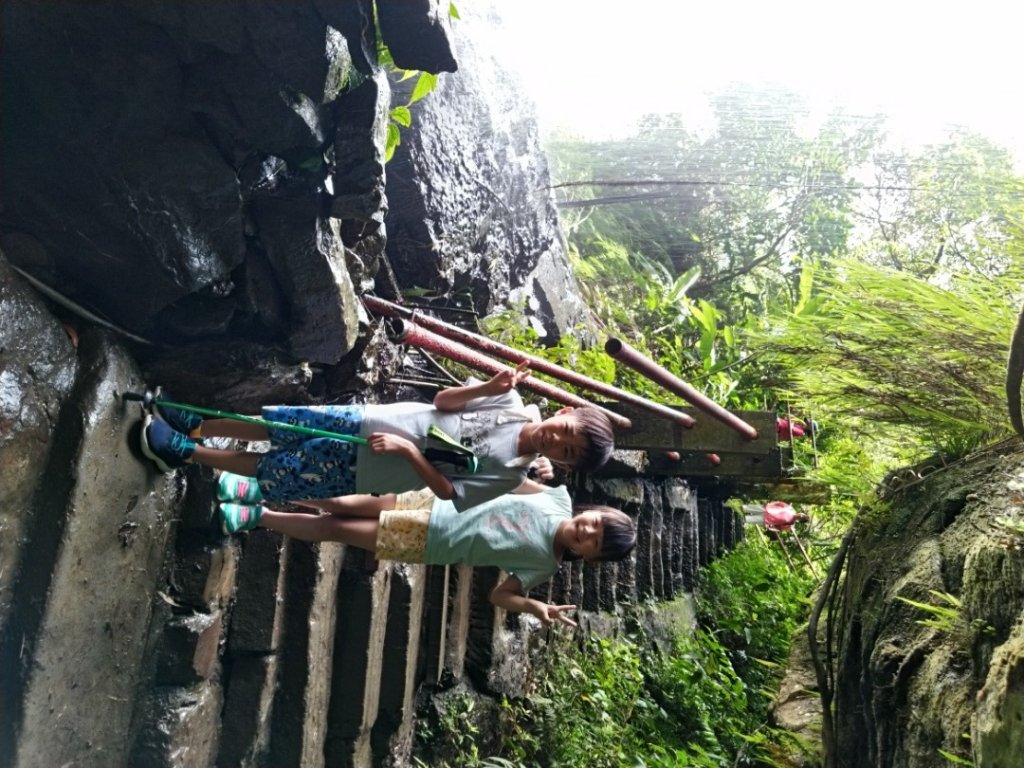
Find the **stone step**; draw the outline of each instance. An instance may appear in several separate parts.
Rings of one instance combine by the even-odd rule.
[[[414,719],[413,698],[425,659],[421,658],[422,621],[427,581],[427,569],[424,565],[396,564],[392,567],[386,632],[384,638],[381,673],[376,682],[379,687],[378,708],[370,733],[370,744],[375,765],[386,756],[395,756],[391,763],[403,765],[411,751]]]
[[[499,628],[495,609],[488,599],[489,592],[498,582],[500,569],[493,567],[479,567],[470,569],[469,594],[467,609],[468,622],[465,631],[466,642],[464,660],[464,672],[479,690],[491,690],[488,679],[494,657],[494,641],[496,632]]]
[[[372,570],[373,560],[365,552],[360,556],[345,556],[337,588],[337,621],[333,645],[333,669],[330,682],[330,696],[324,752],[325,764],[332,766],[365,766],[371,763],[370,732],[378,710],[379,688],[375,683],[381,675],[384,638],[386,632],[391,568],[386,563]]]
[[[165,591],[158,593],[149,632],[157,669],[140,689],[144,691],[136,705],[136,719],[141,725],[133,739],[127,766],[142,765],[154,768],[171,768],[180,764],[180,755],[186,755],[197,766],[215,766],[221,741],[224,703],[224,679],[219,650],[225,637],[242,551],[242,537],[224,538],[214,526],[212,515],[215,503],[211,472],[196,466],[178,474],[176,481],[185,485]],[[181,625],[208,629],[183,634]]]
[[[282,626],[283,635],[279,648],[278,678],[272,715],[268,765],[297,765],[317,767],[323,765],[329,703],[330,683],[334,669],[334,636],[338,619],[336,594],[346,548],[334,542],[314,544],[288,539]]]
[[[126,764],[136,692],[145,676],[148,628],[153,611],[153,595],[160,589],[165,548],[174,515],[176,492],[173,478],[158,475],[128,447],[136,445],[137,410],[123,406],[120,393],[143,386],[135,364],[104,333],[92,331],[82,334],[78,350],[81,368],[57,419],[55,434],[61,435],[46,457],[37,488],[25,508],[22,547],[0,647],[0,741],[16,765],[121,765]]]
[[[448,567],[448,588],[447,593],[448,619],[445,625],[445,632],[441,678],[461,679],[465,673],[468,643],[473,615],[474,585],[474,577],[475,569],[466,565],[453,565]]]
[[[225,697],[218,765],[254,765],[270,749],[271,717],[277,685],[282,640],[286,573],[289,550],[282,535],[266,529],[257,529],[241,537],[242,554],[238,574],[238,587],[230,619],[226,650],[223,656]]]

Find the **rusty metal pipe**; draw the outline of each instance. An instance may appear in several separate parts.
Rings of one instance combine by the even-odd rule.
[[[758,438],[758,434],[756,429],[722,407],[662,367],[645,357],[625,342],[615,338],[609,338],[605,345],[605,352],[616,360],[630,367],[661,386],[682,397],[695,407],[739,432],[752,441]]]
[[[398,341],[430,351],[443,357],[493,375],[508,368],[504,364],[487,357],[456,342],[442,337],[406,320],[393,319],[392,331]],[[573,407],[599,407],[611,420],[616,429],[628,429],[633,425],[629,419],[610,411],[554,386],[538,380],[527,378],[520,382],[520,386],[543,396]]]
[[[566,382],[621,402],[630,404],[688,428],[693,426],[694,420],[690,415],[651,401],[573,371],[568,370],[543,359],[521,351],[437,319],[373,296],[364,295],[361,300],[368,309],[386,317],[406,319],[445,338],[453,340],[478,351],[499,357],[516,364],[527,361],[531,369],[554,377]]]

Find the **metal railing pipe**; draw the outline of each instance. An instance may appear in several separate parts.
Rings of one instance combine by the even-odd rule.
[[[392,319],[392,331],[397,340],[434,353],[443,357],[493,375],[503,370],[507,370],[507,366],[459,343],[442,337],[427,330],[410,321],[399,319]],[[526,378],[520,382],[519,386],[551,399],[573,407],[596,407],[603,411],[609,418],[616,429],[628,429],[633,425],[629,419],[543,381]]]
[[[694,420],[689,414],[683,413],[573,371],[568,370],[541,358],[515,349],[472,332],[374,296],[363,295],[362,300],[367,309],[387,317],[406,319],[445,338],[458,342],[472,349],[499,357],[516,364],[526,361],[531,369],[551,376],[571,384],[617,401],[630,404],[688,428],[693,426]]]
[[[739,432],[749,439],[757,439],[758,433],[756,429],[719,405],[659,365],[645,357],[625,342],[615,338],[609,338],[605,345],[605,350],[608,355],[672,392],[682,397],[695,407]]]

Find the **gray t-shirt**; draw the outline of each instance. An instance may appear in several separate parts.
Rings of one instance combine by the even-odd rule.
[[[550,578],[558,568],[559,562],[554,553],[554,538],[559,525],[572,517],[572,503],[566,488],[561,486],[532,494],[509,494],[459,513],[449,501],[436,500],[431,511],[425,551],[425,563],[430,564],[463,563],[480,566],[497,566],[517,577],[526,591]]]
[[[454,506],[463,511],[509,492],[521,485],[536,454],[521,457],[517,455],[518,438],[524,423],[539,419],[539,413],[534,406],[525,407],[518,393],[512,390],[500,396],[476,398],[470,401],[462,412],[442,412],[430,404],[416,403],[370,404],[365,406],[360,435],[366,437],[376,432],[386,432],[406,437],[422,450],[426,445],[427,430],[433,423],[459,443],[472,449],[479,461],[479,470],[473,474],[446,464],[442,470],[455,489]],[[424,483],[411,464],[404,457],[374,454],[367,446],[359,446],[357,454],[356,493],[397,493],[422,488]]]

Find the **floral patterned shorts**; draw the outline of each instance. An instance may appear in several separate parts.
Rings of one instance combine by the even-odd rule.
[[[358,444],[337,439],[316,437],[271,426],[268,430],[272,447],[268,453],[262,455],[257,463],[256,476],[264,498],[272,502],[330,498],[354,493]],[[361,427],[363,406],[271,406],[263,408],[263,417],[267,420],[308,427],[349,435],[358,435]]]
[[[419,490],[404,492],[397,495],[396,500],[395,510],[418,510],[416,509],[431,510],[437,497],[427,487]]]
[[[430,515],[430,509],[397,509],[381,511],[375,553],[376,560],[390,560],[411,563],[422,563],[424,559]]]

